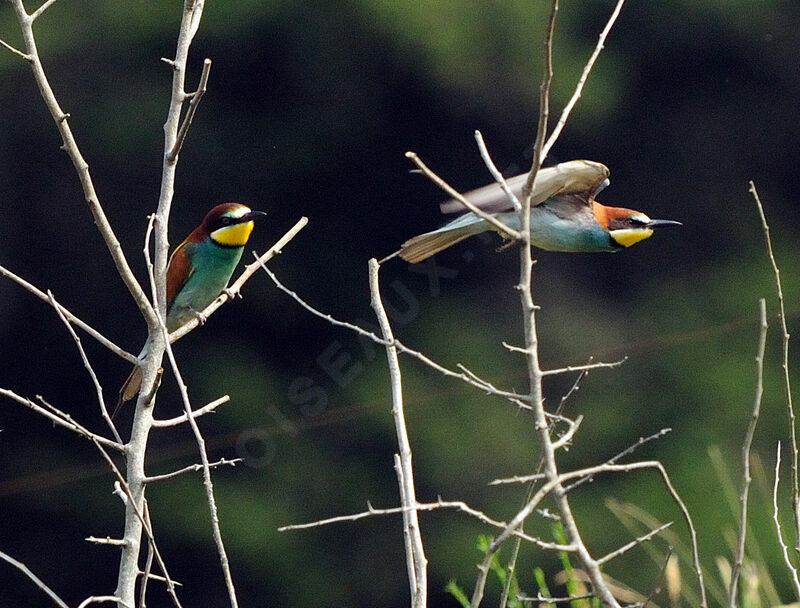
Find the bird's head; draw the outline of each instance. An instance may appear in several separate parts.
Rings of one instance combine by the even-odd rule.
[[[210,210],[203,220],[202,226],[204,230],[215,243],[224,247],[241,247],[246,244],[253,229],[255,219],[265,216],[264,212],[254,211],[247,207],[238,203],[225,203],[217,206]]]
[[[651,219],[644,213],[630,209],[606,206],[594,201],[593,209],[595,218],[600,225],[608,231],[613,243],[621,247],[629,247],[653,235],[653,228],[665,226],[680,226],[681,222],[670,220]]]

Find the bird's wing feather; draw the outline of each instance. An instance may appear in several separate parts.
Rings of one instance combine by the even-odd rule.
[[[196,244],[185,241],[174,250],[171,256],[168,264],[166,281],[167,297],[167,308],[172,303],[193,272],[191,261],[191,253]]]
[[[610,172],[606,166],[597,162],[585,160],[574,160],[541,169],[537,174],[532,192],[531,205],[537,205],[558,194],[584,194],[587,202],[592,198],[606,185]],[[494,183],[465,194],[466,198],[483,211],[493,213],[511,210],[512,207],[506,195],[498,184]],[[529,174],[525,173],[505,180],[515,196],[520,197]],[[449,200],[440,205],[442,213],[453,213],[466,211],[465,207],[457,200]]]

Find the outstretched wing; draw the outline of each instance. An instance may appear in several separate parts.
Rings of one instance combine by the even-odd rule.
[[[538,170],[532,192],[531,205],[537,205],[558,194],[583,194],[587,202],[607,185],[610,172],[606,166],[597,162],[585,160],[574,160]],[[499,184],[494,183],[464,194],[466,198],[480,209],[488,213],[494,213],[512,210],[512,206]],[[505,180],[516,197],[521,197],[522,190],[527,180],[528,172]],[[456,213],[465,211],[465,207],[458,201],[450,199],[440,205],[442,213]]]

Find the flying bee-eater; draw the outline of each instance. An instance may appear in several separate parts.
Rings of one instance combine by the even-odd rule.
[[[621,250],[650,237],[656,227],[682,225],[677,221],[652,219],[640,211],[603,205],[595,200],[597,193],[609,184],[609,169],[601,163],[585,160],[574,160],[539,170],[532,189],[529,228],[532,245],[545,250],[571,252],[613,252]],[[492,224],[470,211],[458,217],[441,228],[412,238],[404,243],[398,253],[401,258],[412,263],[419,262],[473,235],[490,230],[498,230]],[[465,194],[465,198],[481,210],[490,214],[510,228],[518,231],[521,219],[499,184],[492,184]],[[528,173],[506,179],[510,189],[520,200]],[[453,213],[466,210],[456,199],[441,204],[442,213]]]
[[[166,300],[167,306],[165,324],[168,331],[172,332],[197,316],[225,290],[254,227],[254,220],[264,216],[264,212],[252,210],[244,205],[236,203],[225,203],[212,208],[202,221],[173,252],[168,263],[166,278]],[[137,365],[121,389],[118,406],[136,396],[141,386],[141,369]],[[144,349],[139,358],[146,354]]]

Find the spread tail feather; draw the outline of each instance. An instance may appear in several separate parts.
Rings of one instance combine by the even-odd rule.
[[[403,260],[412,263],[420,262],[437,253],[485,229],[479,222],[448,230],[439,230],[416,236],[403,243],[398,253]]]

